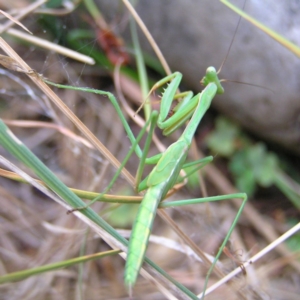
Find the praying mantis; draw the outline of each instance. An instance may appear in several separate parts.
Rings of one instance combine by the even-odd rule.
[[[109,98],[116,109],[132,144],[131,151],[135,151],[140,160],[136,178],[136,188],[138,192],[146,190],[146,193],[140,206],[136,218],[132,231],[129,243],[124,279],[125,284],[130,291],[135,284],[145,256],[147,246],[158,204],[174,186],[183,179],[179,173],[183,168],[187,166],[186,160],[191,143],[195,132],[202,118],[210,106],[212,101],[216,94],[222,94],[224,91],[214,67],[209,67],[204,78],[200,81],[205,87],[203,91],[195,96],[190,92],[181,93],[178,97],[176,93],[183,76],[178,72],[172,74],[162,79],[154,85],[150,92],[162,85],[169,83],[162,96],[160,111],[153,111],[150,117],[150,129],[145,144],[143,152],[138,145],[139,140],[135,138],[115,98],[110,96]],[[184,131],[179,139],[168,147],[165,152],[159,154],[149,158],[147,156],[155,126],[157,126],[162,129],[165,135],[169,135],[185,123],[189,118],[190,120]],[[242,198],[242,203],[238,212],[207,274],[204,290],[205,290],[209,277],[227,242],[236,224],[246,202],[247,198],[246,194],[242,193],[213,197],[209,197],[197,199],[192,199],[193,203],[199,203],[224,200],[236,198]],[[77,90],[82,90],[99,94],[104,94],[104,92],[92,89],[74,87],[57,84],[47,81],[46,82],[50,84],[62,88]],[[142,182],[141,180],[145,164],[154,164],[155,166],[148,176]],[[110,184],[100,196],[94,199],[88,206],[101,199],[101,196],[110,189],[119,175],[121,169],[119,169]],[[206,160],[193,161],[192,165],[199,165],[193,170],[195,171],[210,161],[211,159]],[[172,102],[182,96],[182,98],[172,111],[172,116],[168,118]],[[87,207],[79,207],[78,209],[84,209]],[[145,131],[148,122],[143,129]],[[122,167],[126,162],[124,161]]]
[[[142,264],[153,223],[156,210],[159,203],[166,195],[169,190],[173,188],[179,177],[179,172],[183,169],[194,134],[202,118],[207,110],[210,106],[212,100],[216,94],[222,94],[224,90],[218,78],[217,73],[214,67],[208,67],[205,77],[201,81],[205,87],[202,92],[193,97],[191,93],[183,93],[185,96],[181,102],[175,107],[173,115],[167,120],[168,114],[177,89],[178,89],[182,76],[179,72],[174,73],[159,81],[152,89],[152,90],[168,82],[171,82],[164,92],[161,101],[161,109],[158,116],[157,126],[161,129],[165,135],[169,135],[186,122],[187,119],[191,118],[180,138],[176,142],[169,146],[165,152],[155,157],[155,166],[147,178],[144,180],[147,190],[138,212],[130,238],[129,248],[125,271],[125,284],[129,287],[133,286],[135,283]],[[240,209],[239,213],[235,219],[224,241],[225,245],[229,238],[230,234],[233,229],[242,210]],[[243,204],[247,199],[245,193],[237,196],[244,199]],[[139,191],[146,188],[137,182]],[[223,199],[233,198],[233,195],[227,195]],[[216,257],[216,261],[221,254],[220,250]],[[193,163],[196,164],[200,163],[200,160]],[[210,201],[207,197],[205,200]],[[146,152],[143,152],[144,157]]]

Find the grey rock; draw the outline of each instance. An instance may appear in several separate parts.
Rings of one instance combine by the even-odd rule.
[[[300,154],[300,59],[257,28],[246,21],[242,19],[228,57],[221,72],[219,77],[263,86],[273,91],[256,87],[233,83],[224,83],[225,94],[217,97],[213,102],[214,106],[225,114],[229,116],[251,131],[266,139],[277,143]],[[202,91],[199,81],[203,76],[207,67],[213,65],[218,69],[226,55],[238,21],[238,16],[217,0],[140,0],[136,7],[138,12],[152,34],[166,58],[173,71],[181,71],[183,75],[185,86],[196,91]],[[279,1],[265,0],[248,0],[245,8],[246,12],[296,44],[300,45],[300,1],[294,0]],[[151,51],[148,42],[141,36],[142,47],[146,51]],[[104,10],[113,2],[116,6],[116,1],[103,1],[99,4]],[[120,13],[120,3],[118,3],[116,11],[110,10],[111,14]],[[244,1],[231,1],[242,7]]]

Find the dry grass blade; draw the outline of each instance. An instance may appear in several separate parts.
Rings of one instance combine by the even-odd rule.
[[[141,29],[149,42],[150,43],[152,48],[156,54],[166,73],[168,75],[172,73],[162,53],[151,34],[140,17],[139,16],[132,5],[128,0],[123,0],[124,3],[132,15],[135,19]]]
[[[14,23],[18,25],[23,28],[23,29],[31,34],[33,33],[27,29],[24,25],[14,18],[7,13],[1,10],[0,9],[0,13],[4,15],[7,18],[11,20],[11,22],[10,22],[6,25],[2,26],[0,32],[1,33],[7,30],[9,27],[14,25]],[[43,2],[45,2],[44,0]]]
[[[84,145],[89,148],[94,148],[91,143],[90,143],[85,139],[77,135],[68,129],[59,125],[47,122],[32,121],[20,120],[8,120],[2,119],[4,123],[10,126],[15,126],[29,128],[35,128],[33,127],[42,128],[49,128],[54,129],[56,130],[75,141],[82,143]],[[1,64],[1,60],[0,58],[0,62]]]
[[[0,32],[1,33],[5,31],[9,28],[15,24],[16,24],[23,28],[23,29],[31,34],[32,34],[23,24],[18,21],[33,11],[40,6],[46,2],[46,0],[39,0],[29,5],[24,9],[20,10],[22,11],[14,17],[13,17],[9,14],[1,10],[0,9],[0,13],[10,20],[10,23],[9,21],[1,27]]]
[[[8,56],[2,55],[0,55],[0,64],[4,67],[12,71],[20,72],[22,73],[26,73],[26,70],[22,68],[20,64],[14,59]]]

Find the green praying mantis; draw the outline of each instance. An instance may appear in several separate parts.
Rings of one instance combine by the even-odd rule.
[[[202,118],[210,106],[212,101],[216,94],[222,94],[224,91],[214,67],[209,67],[204,77],[201,81],[205,87],[203,91],[195,96],[190,92],[181,93],[178,97],[176,93],[183,76],[178,72],[164,78],[155,84],[150,92],[162,85],[169,83],[162,96],[161,103],[161,108],[159,112],[153,111],[147,124],[143,128],[144,133],[150,121],[150,128],[143,151],[141,149],[138,144],[140,138],[136,139],[133,134],[128,123],[122,113],[117,101],[114,97],[108,97],[116,109],[132,144],[131,152],[135,151],[140,160],[136,178],[136,188],[138,192],[146,190],[146,193],[139,208],[130,238],[126,263],[124,279],[126,285],[130,291],[135,284],[144,259],[150,234],[158,205],[175,185],[183,180],[180,171],[187,166],[186,160],[191,143],[195,132]],[[174,143],[167,148],[165,152],[149,158],[147,157],[154,129],[157,126],[162,129],[165,135],[169,135],[185,123],[189,118],[190,120],[180,138]],[[196,199],[191,200],[194,203],[199,203],[239,198],[243,200],[239,210],[207,274],[204,291],[209,277],[227,242],[236,224],[248,197],[243,193],[234,194]],[[80,90],[100,94],[105,94],[98,90],[61,85],[46,81],[48,83],[57,87],[75,90]],[[145,164],[154,164],[154,168],[146,178],[141,181],[142,176]],[[120,173],[119,169],[110,184],[101,195],[93,200],[88,206],[101,199],[101,196],[111,188]],[[209,162],[211,157],[188,164],[195,165],[194,172]],[[172,116],[168,118],[169,113],[171,109],[172,102],[182,96],[182,100],[172,109]],[[121,164],[124,166],[128,158]],[[87,207],[79,207],[78,209],[84,209]]]
[[[171,82],[162,95],[161,106],[157,122],[158,127],[163,130],[163,135],[169,135],[179,128],[189,119],[190,120],[180,138],[174,143],[167,148],[165,152],[156,156],[151,162],[156,164],[152,171],[140,185],[137,181],[138,191],[147,189],[146,193],[140,206],[133,228],[130,239],[128,255],[125,270],[125,283],[128,287],[132,287],[135,283],[142,264],[153,223],[156,210],[159,203],[166,195],[168,191],[174,187],[180,177],[180,172],[185,166],[187,155],[196,130],[202,118],[211,104],[212,99],[218,94],[222,94],[224,90],[218,78],[217,73],[214,67],[209,67],[206,72],[206,76],[201,81],[205,87],[202,92],[193,97],[192,93],[189,92],[181,94],[183,98],[173,110],[173,115],[167,119],[171,106],[182,77],[181,73],[177,72],[159,81],[152,89],[152,90],[166,83]],[[225,246],[242,210],[242,206],[240,211],[233,223],[225,239],[224,244]],[[246,202],[246,194],[223,196],[223,200],[235,197],[242,197]],[[223,244],[216,256],[215,264],[222,251]],[[194,161],[194,166],[202,162],[200,161]],[[143,157],[148,153],[144,150]],[[205,198],[205,201],[210,201],[210,198]],[[143,162],[144,158],[140,160]],[[140,177],[138,172],[138,179]]]

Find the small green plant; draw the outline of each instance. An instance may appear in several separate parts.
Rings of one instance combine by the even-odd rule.
[[[282,164],[276,154],[268,151],[266,146],[263,142],[255,143],[248,137],[241,130],[238,126],[224,117],[219,117],[216,122],[216,128],[207,138],[207,145],[213,152],[230,160],[229,164],[229,168],[232,173],[237,188],[246,192],[250,196],[254,194],[258,186],[265,187],[269,187],[272,185],[276,185],[291,201],[298,209],[300,206],[299,185],[293,180],[286,175],[281,166]]]

